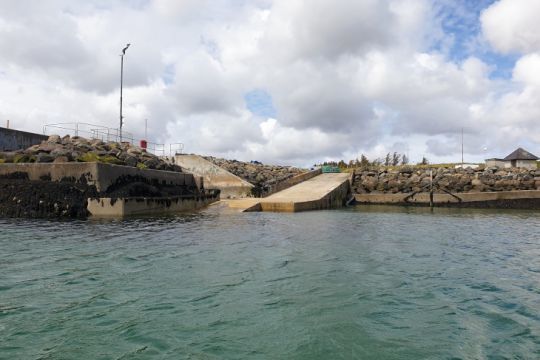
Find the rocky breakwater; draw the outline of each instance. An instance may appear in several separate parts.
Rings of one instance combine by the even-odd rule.
[[[265,165],[259,162],[245,162],[234,160],[229,160],[212,157],[205,157],[205,159],[241,178],[254,185],[253,194],[255,196],[263,196],[275,185],[307,171],[307,170],[294,167],[271,165]]]
[[[516,168],[508,169],[501,169],[494,166],[483,170],[443,168],[431,169],[416,169],[412,167],[407,167],[399,170],[383,170],[379,171],[367,170],[356,170],[353,183],[353,192],[358,194],[373,193],[402,193],[406,194],[416,192],[429,191],[431,185],[430,170],[433,171],[433,192],[440,193],[447,191],[453,193],[510,191],[521,190],[540,190],[540,170],[529,170]]]
[[[168,163],[141,148],[128,143],[109,142],[105,142],[98,139],[87,139],[77,136],[71,137],[68,135],[61,137],[57,135],[52,135],[40,144],[34,145],[24,150],[20,150],[13,152],[0,152],[0,163],[54,163],[77,162],[97,162],[135,167],[142,169],[152,169],[181,172],[181,168],[176,165]]]
[[[13,171],[9,163],[21,164],[30,163],[48,163],[61,165],[72,162],[96,162],[133,167],[140,169],[154,169],[181,172],[181,168],[167,163],[139,148],[126,143],[105,142],[98,140],[90,140],[79,137],[61,137],[53,135],[49,139],[27,149],[8,153],[0,153],[0,167],[6,167],[7,171],[0,175],[0,216],[11,217],[46,218],[84,218],[88,216],[87,204],[89,198],[109,198],[113,199],[131,197],[174,197],[197,196],[201,194],[196,184],[172,185],[140,175],[126,175],[118,177],[115,182],[106,188],[99,191],[88,180],[84,173],[79,177],[72,176],[53,181],[46,173],[38,179],[30,179],[28,172],[21,171],[22,167],[15,166]]]

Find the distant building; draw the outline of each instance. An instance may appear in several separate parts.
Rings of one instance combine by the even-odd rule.
[[[0,151],[13,151],[21,149],[25,149],[35,144],[39,144],[43,141],[48,139],[48,136],[40,134],[38,134],[22,131],[1,127],[0,128]]]
[[[490,167],[495,166],[502,168],[509,168],[513,167],[522,168],[533,169],[537,169],[537,162],[539,158],[531,153],[521,148],[518,148],[513,152],[503,159],[494,158],[490,159],[486,159],[486,166]]]

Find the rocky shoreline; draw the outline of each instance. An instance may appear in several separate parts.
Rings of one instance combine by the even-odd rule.
[[[449,192],[453,193],[509,191],[520,190],[540,190],[540,170],[530,170],[517,168],[505,169],[490,167],[482,170],[445,168],[427,169],[416,169],[412,167],[405,167],[398,170],[356,170],[352,187],[353,192],[359,194],[379,193],[383,194],[410,193],[431,190],[430,170],[433,175],[433,189],[435,193]]]
[[[254,196],[262,196],[275,185],[279,183],[287,180],[297,175],[307,172],[307,170],[294,167],[273,165],[265,165],[259,162],[244,162],[236,160],[230,160],[208,156],[205,159],[226,170],[254,185],[255,187],[253,191]]]
[[[68,135],[61,137],[58,135],[51,135],[48,139],[38,144],[25,149],[12,152],[0,152],[0,163],[54,163],[77,162],[97,162],[134,167],[141,169],[152,169],[181,172],[183,170],[179,166],[169,163],[150,153],[139,147],[126,142],[121,143],[115,142],[105,142],[98,139],[88,139],[76,136],[72,137]]]

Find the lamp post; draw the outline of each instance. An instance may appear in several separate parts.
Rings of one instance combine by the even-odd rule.
[[[121,58],[121,66],[120,87],[120,121],[119,134],[120,144],[122,141],[122,133],[123,119],[122,106],[123,101],[122,97],[123,89],[123,60],[126,50],[129,48],[130,44],[129,42],[122,51]]]

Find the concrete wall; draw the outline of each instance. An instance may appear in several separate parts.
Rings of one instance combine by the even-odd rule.
[[[491,167],[498,166],[496,167],[503,168],[511,168],[513,167],[529,169],[535,170],[538,166],[538,162],[535,160],[524,160],[508,161],[496,159],[489,159],[487,160],[486,161],[486,166]]]
[[[536,169],[538,168],[536,160],[517,160],[516,162],[516,166],[520,168],[532,169]]]
[[[120,178],[124,176],[140,176],[150,181],[157,181],[162,184],[196,186],[200,189],[203,185],[203,180],[190,174],[146,169],[142,170],[138,168],[116,165],[97,163],[82,163],[71,162],[67,163],[40,163],[0,164],[0,177],[18,172],[27,173],[30,180],[71,181],[77,182],[78,181],[86,182],[91,185],[95,185],[98,191],[105,191]]]
[[[155,198],[126,198],[114,199],[108,198],[92,199],[88,199],[88,211],[95,217],[118,217],[148,215],[153,215],[182,212],[187,211],[192,211],[208,205],[213,202],[217,201],[217,196],[207,195],[209,196],[185,197]]]
[[[458,193],[457,196],[462,199],[462,203],[484,202],[506,200],[531,199],[540,199],[540,190],[523,190],[519,191],[482,192],[470,193]],[[408,194],[356,194],[355,197],[356,202],[366,204],[429,204],[429,193],[418,193],[407,202],[403,201]],[[434,204],[457,203],[460,201],[448,194],[434,194]]]
[[[248,182],[197,155],[187,155],[181,154],[174,157],[174,163],[182,167],[183,170],[203,178],[204,180],[205,187],[209,189],[217,189],[221,190],[221,199],[232,198],[238,198],[250,196],[254,186]]]
[[[25,149],[33,145],[38,144],[49,137],[44,135],[10,129],[0,127],[0,151],[12,151],[21,149]]]
[[[489,167],[496,167],[503,168],[511,166],[511,164],[510,163],[500,159],[487,159],[486,162],[486,166]]]

